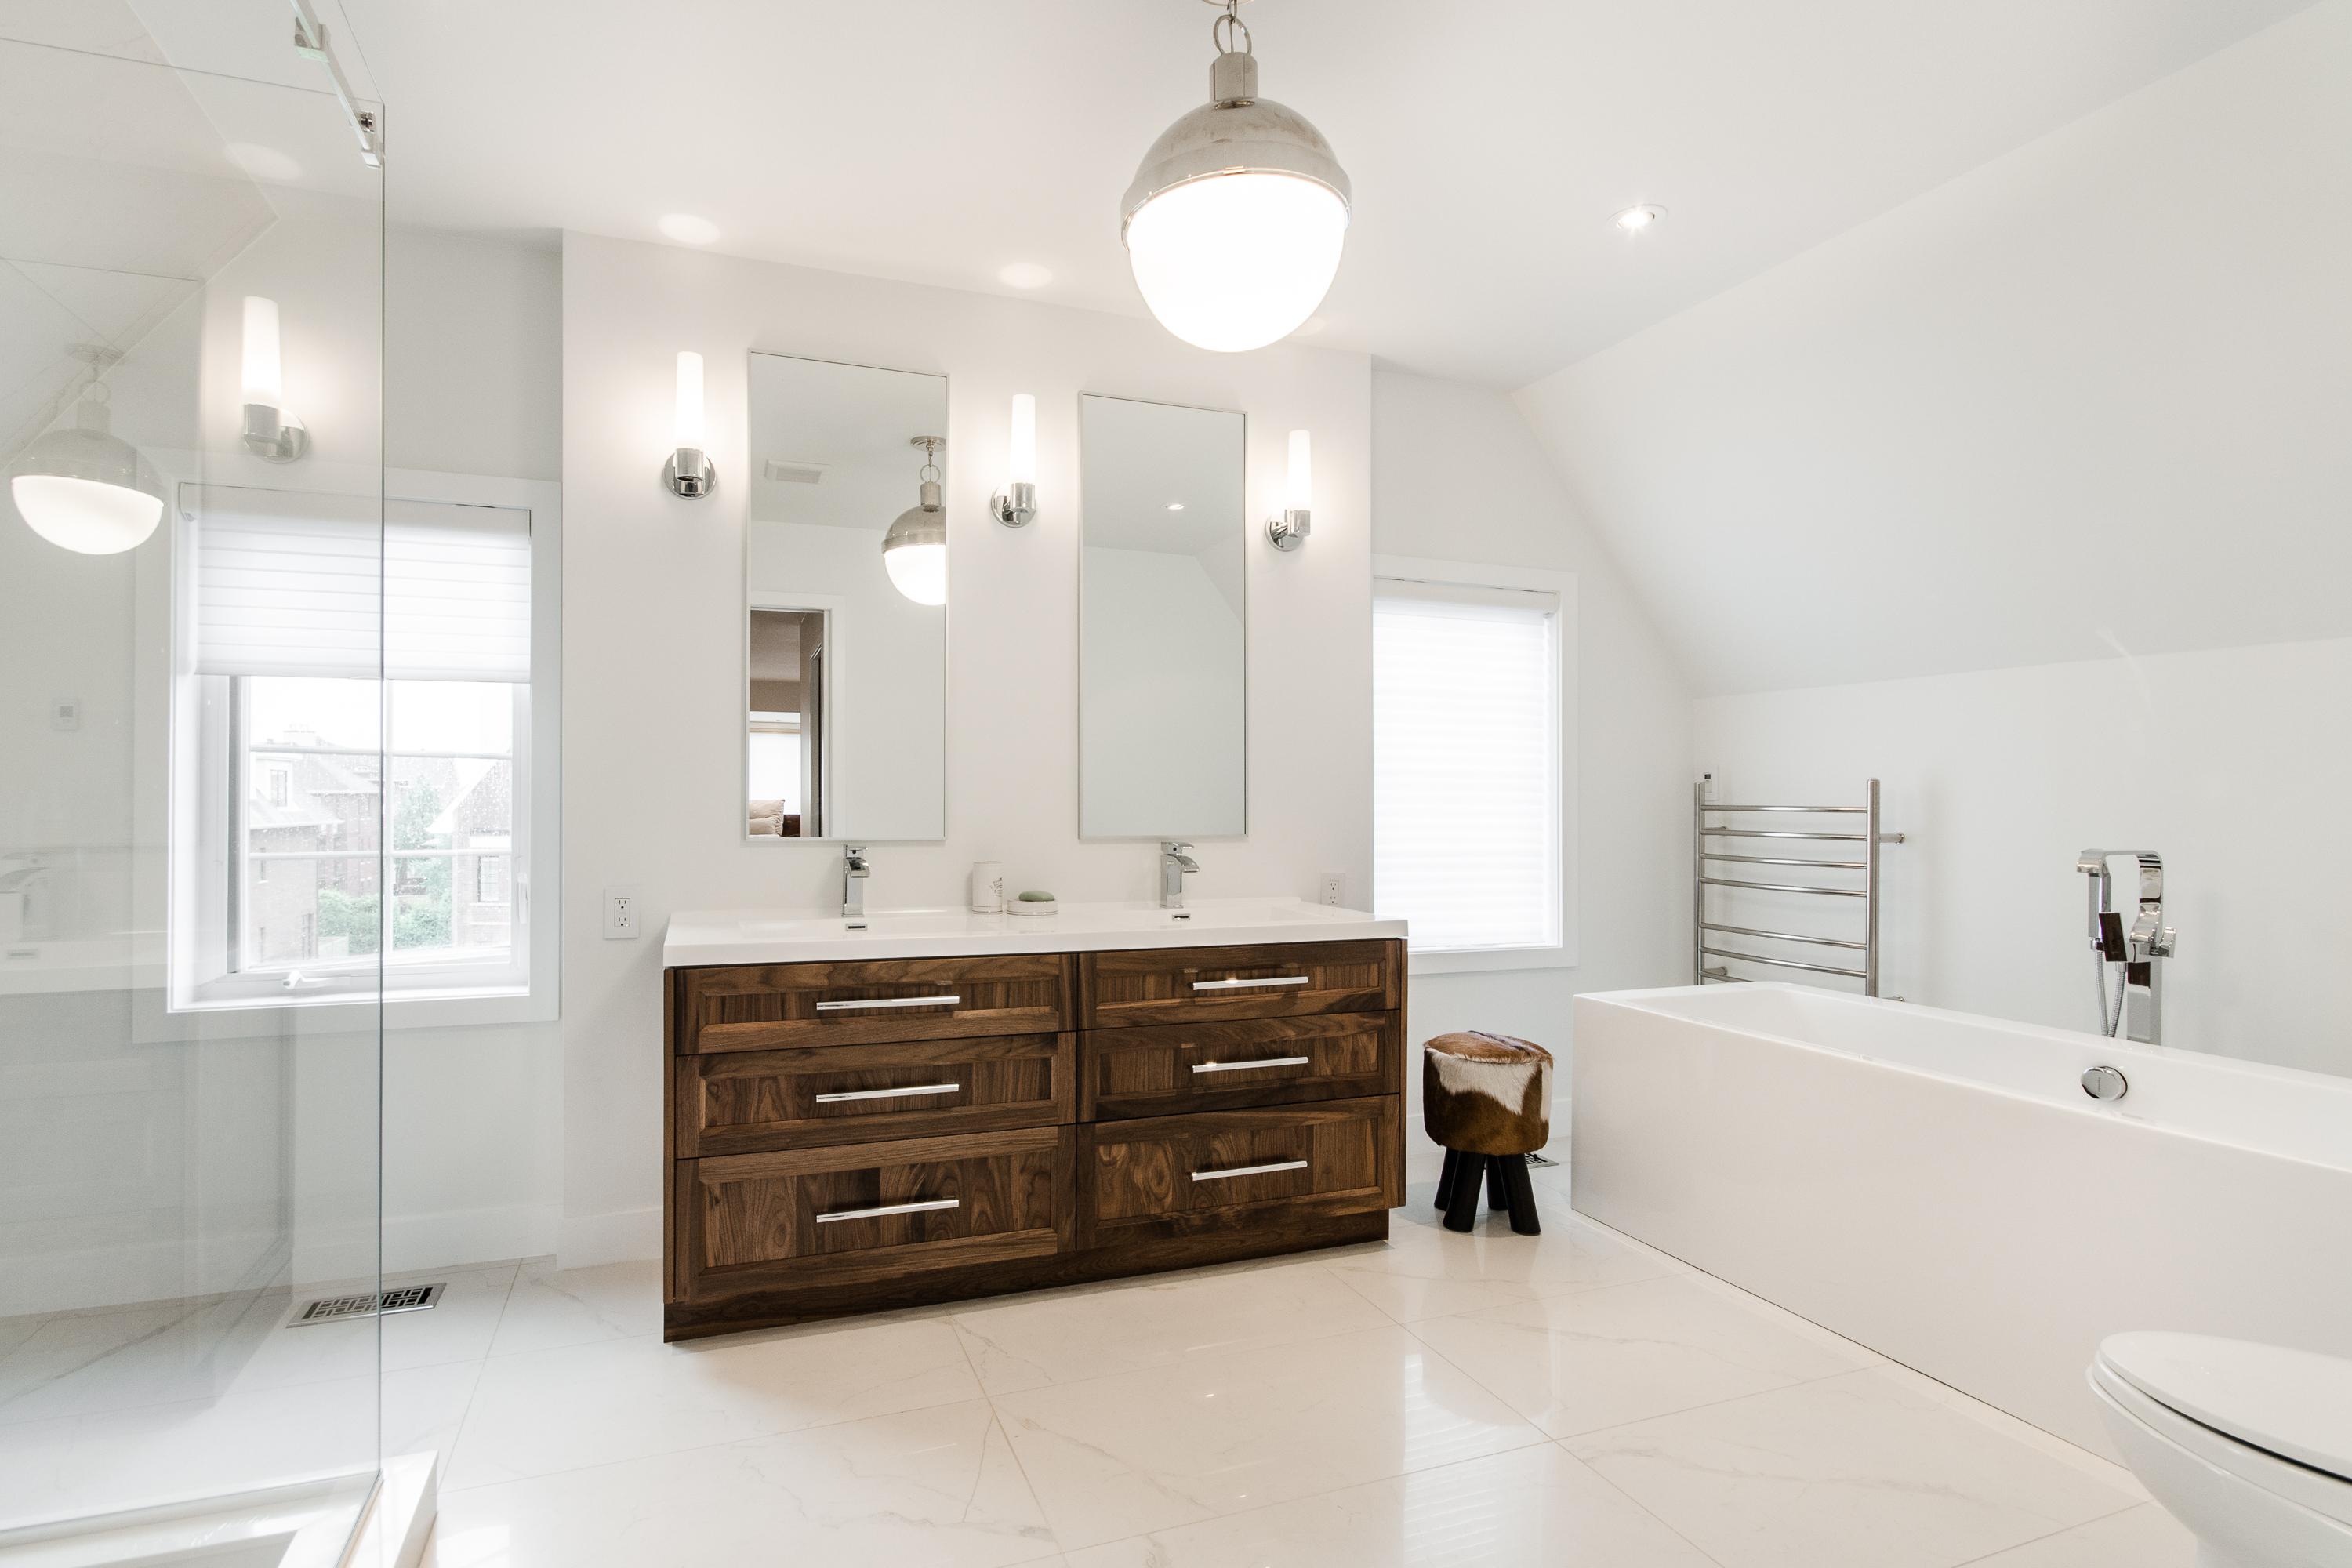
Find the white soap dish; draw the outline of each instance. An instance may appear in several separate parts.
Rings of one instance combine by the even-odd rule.
[[[1051,915],[1058,911],[1058,904],[1051,895],[1039,896],[1025,893],[1006,901],[1005,912],[1012,916],[1033,917]]]

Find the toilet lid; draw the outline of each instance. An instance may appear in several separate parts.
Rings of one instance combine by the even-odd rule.
[[[2239,1441],[2347,1480],[2352,1480],[2352,1361],[2297,1350],[2209,1336],[2169,1332],[2128,1332],[2108,1337],[2100,1347],[2100,1360],[2126,1383],[2171,1410]]]

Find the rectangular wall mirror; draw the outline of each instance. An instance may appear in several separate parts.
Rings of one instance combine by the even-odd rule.
[[[944,708],[947,637],[945,512],[938,507],[948,453],[946,377],[755,353],[751,355],[746,544],[746,822],[751,840],[907,841],[944,838]]]
[[[1081,398],[1082,528],[1080,670],[1080,833],[1087,838],[1198,838],[1241,836],[1245,830],[1245,416],[1239,414],[1087,395]]]

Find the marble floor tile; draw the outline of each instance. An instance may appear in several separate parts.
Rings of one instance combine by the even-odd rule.
[[[1684,1266],[1578,1218],[1561,1201],[1538,1199],[1543,1233],[1526,1237],[1511,1232],[1503,1215],[1487,1216],[1469,1234],[1445,1230],[1433,1206],[1424,1215],[1412,1202],[1391,1215],[1391,1234],[1382,1247],[1332,1266],[1364,1273],[1462,1285],[1516,1286],[1529,1297],[1541,1297],[1688,1271]]]
[[[1968,1568],[2194,1568],[2197,1549],[2194,1537],[2165,1510],[2151,1502],[1977,1560]]]
[[[495,1355],[659,1333],[662,1328],[662,1292],[659,1260],[648,1259],[560,1271],[545,1259],[524,1264],[507,1301],[488,1353]]]
[[[1565,1439],[1565,1447],[1727,1568],[1947,1568],[2122,1510],[2136,1500],[2126,1493],[1985,1427],[1874,1368]]]
[[[1059,1549],[987,1403],[970,1401],[773,1436],[444,1493],[429,1562],[440,1568],[724,1568],[736,1564],[805,1565],[809,1568],[997,1568],[1056,1557]]]
[[[373,1363],[388,1372],[478,1360],[486,1355],[504,1310],[517,1272],[514,1264],[490,1268],[441,1271],[416,1282],[444,1282],[445,1292],[434,1308],[367,1319],[296,1325],[289,1317],[305,1302],[338,1292],[334,1288],[304,1287],[294,1291],[287,1317],[264,1336],[236,1376],[239,1388],[272,1386],[361,1374]]]
[[[1071,1553],[1070,1568],[1713,1568],[1709,1559],[1554,1445],[1545,1444],[1144,1535]]]
[[[978,1397],[981,1389],[952,1328],[943,1321],[868,1323],[731,1336],[673,1346],[645,1336],[491,1357],[485,1364],[445,1484],[456,1489]]]
[[[1125,1282],[1121,1288],[1067,1297],[1049,1295],[958,1313],[952,1321],[985,1390],[992,1395],[1142,1369],[1196,1357],[1223,1358],[1258,1348],[1388,1325],[1386,1315],[1318,1264],[1294,1264],[1242,1271]]]
[[[1551,1436],[1562,1437],[1854,1370],[1875,1358],[1817,1334],[1801,1335],[1738,1302],[1683,1277],[1663,1277],[1413,1324],[1411,1331]]]
[[[1066,1549],[1090,1545],[1531,1445],[1541,1437],[1500,1401],[1401,1329],[1392,1326],[1218,1357],[1193,1357],[1167,1365],[994,1397],[1022,1463]]]

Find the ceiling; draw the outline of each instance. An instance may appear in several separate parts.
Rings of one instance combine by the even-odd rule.
[[[1332,141],[1357,189],[1351,246],[1315,341],[1361,349],[1406,368],[1515,387],[1651,324],[2297,9],[2305,0],[1986,0],[1966,5],[1879,0],[1491,1],[1445,6],[1391,0],[1255,0],[1249,7],[1266,93],[1307,113]],[[1212,12],[1195,0],[872,0],[820,5],[799,0],[347,0],[361,87],[387,100],[395,221],[455,229],[542,235],[559,227],[652,240],[665,213],[709,218],[729,253],[1006,294],[999,270],[1025,261],[1054,274],[1036,298],[1139,314],[1117,233],[1118,201],[1144,148],[1166,123],[1205,97]],[[287,74],[313,70],[282,47],[284,0],[135,0],[160,43],[181,63]],[[1611,214],[1638,201],[1664,205],[1670,217],[1637,240],[1612,228]]]

